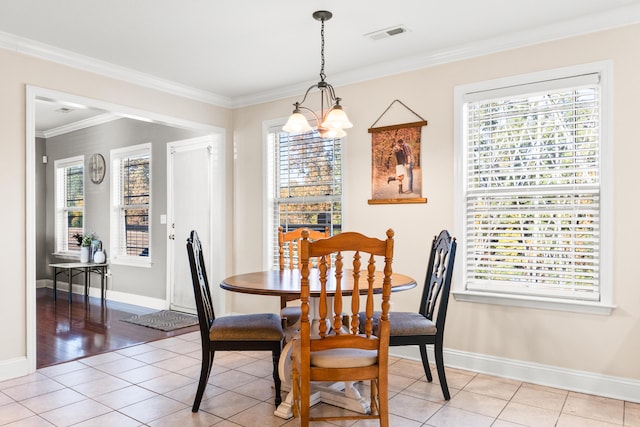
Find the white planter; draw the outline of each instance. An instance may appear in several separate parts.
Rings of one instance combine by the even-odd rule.
[[[103,250],[97,250],[94,254],[94,262],[100,264],[105,262],[106,258],[105,254]]]
[[[88,246],[82,246],[80,252],[80,261],[81,263],[85,263],[89,262],[90,258],[90,249],[92,249]]]

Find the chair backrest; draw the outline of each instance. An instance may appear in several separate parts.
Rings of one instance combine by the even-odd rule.
[[[439,235],[434,237],[431,250],[419,312],[429,319],[433,321],[433,316],[437,307],[437,318],[435,322],[438,332],[442,332],[444,328],[454,264],[457,244],[455,238],[451,237],[450,233],[446,230],[442,230]]]
[[[195,230],[192,230],[186,244],[189,260],[199,322],[201,336],[204,341],[209,340],[209,330],[215,318],[214,310],[206,272],[201,243]]]
[[[279,259],[279,266],[281,271],[287,268],[287,263],[289,269],[301,269],[300,252],[300,245],[303,230],[307,230],[309,234],[308,238],[311,240],[317,240],[329,237],[329,230],[326,226],[323,232],[307,228],[300,228],[289,231],[285,233],[283,228],[281,225],[278,229]]]
[[[335,347],[356,348],[379,351],[379,363],[387,363],[387,355],[389,340],[389,323],[388,318],[394,242],[393,231],[389,229],[385,240],[365,236],[359,233],[347,232],[313,242],[308,239],[308,231],[302,231],[301,252],[301,316],[300,335],[302,351],[317,351]],[[309,261],[312,257],[318,259],[317,275],[320,286],[319,311],[315,317],[319,317],[319,339],[310,339],[309,303],[310,293],[310,274]],[[380,332],[376,338],[373,334],[374,292],[374,283],[380,280],[380,272],[376,275],[376,258],[385,260],[382,272],[382,298],[380,323]],[[343,294],[352,296],[348,327],[343,328]],[[359,295],[364,295],[366,319],[363,334],[359,334],[359,324],[360,300]],[[334,268],[329,268],[329,261],[331,254],[335,254]],[[327,297],[334,293],[333,306],[328,306]],[[331,329],[327,328],[327,323],[331,324]],[[364,269],[360,269],[364,262]],[[352,262],[347,259],[351,256]]]

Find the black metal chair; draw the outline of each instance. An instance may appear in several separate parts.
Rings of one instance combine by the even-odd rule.
[[[273,363],[273,376],[275,384],[275,406],[281,404],[281,382],[278,372],[278,365],[284,337],[281,321],[279,315],[274,313],[266,313],[215,317],[213,305],[204,263],[201,244],[196,231],[191,231],[190,236],[187,240],[187,247],[195,296],[200,329],[202,349],[202,362],[200,378],[192,412],[198,411],[207,383],[213,363],[215,351],[271,351]]]
[[[443,361],[443,344],[444,330],[457,244],[447,230],[442,230],[433,240],[420,306],[418,312],[397,312],[393,311],[389,313],[390,327],[390,346],[399,346],[418,345],[420,352],[427,381],[432,382],[432,376],[429,365],[426,346],[434,344],[434,351],[436,366],[441,387],[445,400],[450,399]]]

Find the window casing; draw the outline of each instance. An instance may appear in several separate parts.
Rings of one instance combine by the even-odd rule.
[[[328,226],[330,235],[339,234],[342,228],[342,196],[343,192],[342,139],[322,139],[316,131],[303,134],[291,134],[281,131],[281,126],[268,128],[267,136],[268,156],[267,162],[268,178],[266,183],[270,213],[266,228],[267,232],[268,258],[265,262],[268,268],[277,268],[279,252],[277,234],[280,225],[286,232],[297,228],[306,227],[322,231]],[[297,259],[296,253],[293,260]]]
[[[454,295],[459,299],[605,313],[611,309],[610,250],[609,178],[610,172],[608,146],[608,69],[602,63],[587,68],[558,70],[554,72],[456,88],[456,159],[460,167],[456,187],[459,191],[456,210],[458,225],[463,242],[459,258],[462,266]]]
[[[79,256],[80,249],[73,235],[77,233],[84,234],[84,155],[71,158],[61,159],[54,162],[55,170],[55,250],[56,254]]]
[[[111,150],[111,233],[110,258],[112,263],[147,266],[151,266],[151,227],[150,223],[151,207],[151,144],[142,144],[121,149]]]

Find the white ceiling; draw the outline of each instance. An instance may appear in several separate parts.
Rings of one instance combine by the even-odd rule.
[[[44,99],[38,99],[35,105],[36,131],[36,135],[40,137],[51,137],[84,127],[115,119],[114,115],[102,110],[60,100]]]
[[[329,82],[337,86],[472,56],[628,24],[640,21],[640,0],[396,0],[271,0],[241,0],[225,1],[203,0],[0,0],[0,48],[12,49],[123,79],[161,87],[227,107],[236,107],[303,93],[306,88],[319,80],[320,60],[320,23],[310,16],[317,10],[330,10],[335,16],[325,24],[325,71]],[[366,34],[399,25],[407,27],[406,33],[376,41],[366,38]]]

